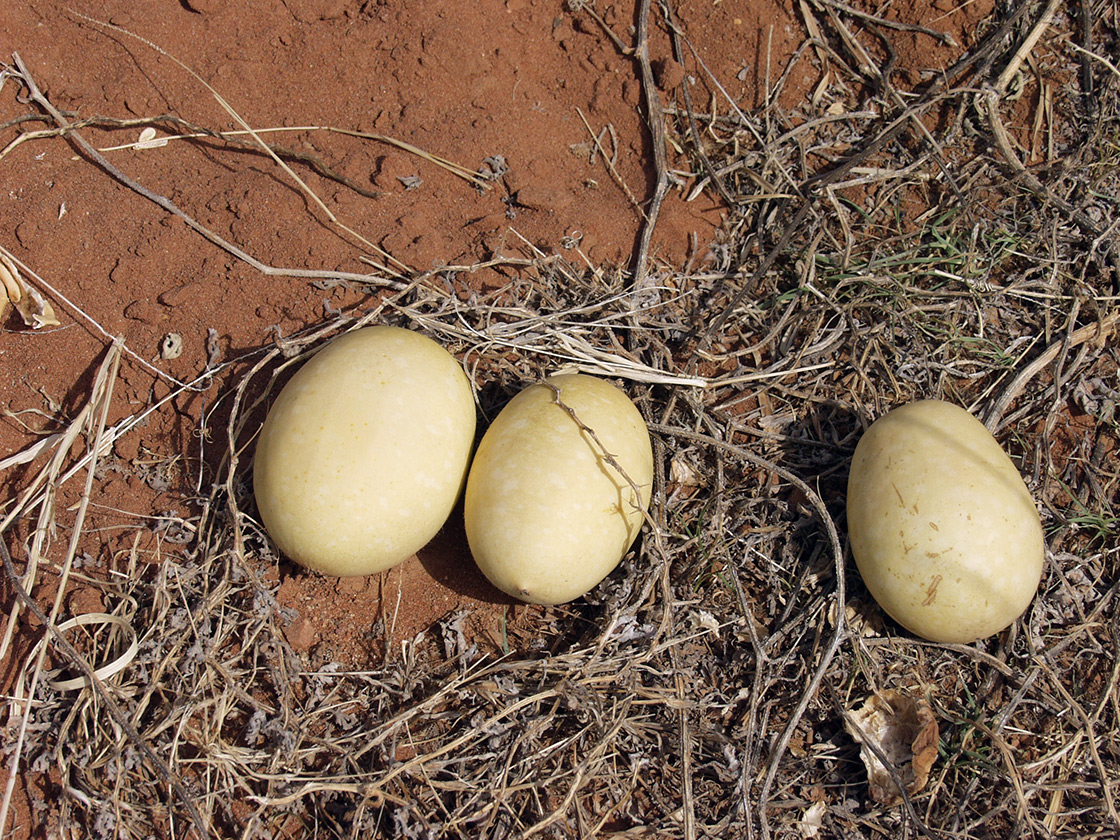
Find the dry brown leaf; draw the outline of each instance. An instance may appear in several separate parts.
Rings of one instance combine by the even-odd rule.
[[[824,818],[827,812],[827,805],[823,802],[817,801],[807,808],[797,826],[803,838],[809,840],[818,836],[824,826]]]
[[[3,287],[4,296],[0,301],[0,320],[7,316],[9,305],[15,306],[26,326],[36,329],[48,326],[56,326],[60,323],[48,301],[33,287],[23,279],[16,265],[8,256],[0,252],[0,283]]]
[[[696,487],[700,482],[699,474],[695,467],[687,461],[683,453],[677,453],[670,461],[670,482],[680,487],[689,488]]]
[[[900,691],[888,690],[871,696],[860,710],[852,712],[845,718],[845,727],[857,743],[861,743],[861,758],[867,768],[871,795],[876,802],[889,806],[901,803],[903,798],[898,786],[888,770],[868,742],[873,743],[892,765],[911,796],[921,791],[926,785],[933,762],[936,758],[939,734],[937,721],[928,703]]]

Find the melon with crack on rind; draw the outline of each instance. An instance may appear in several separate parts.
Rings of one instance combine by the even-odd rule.
[[[1038,587],[1042,573],[1045,547],[1039,515],[1033,500],[1015,465],[983,424],[964,409],[942,400],[923,400],[894,409],[874,422],[860,439],[852,459],[847,492],[847,520],[852,554],[867,588],[883,609],[903,627],[928,640],[946,643],[969,643],[1004,630],[1027,609]]]
[[[255,498],[265,528],[283,554],[309,569],[340,576],[371,574],[392,567],[421,549],[444,525],[463,487],[474,440],[476,412],[471,386],[460,364],[437,342],[407,329],[376,325],[353,331],[331,341],[298,370],[271,406],[257,443],[253,473]]]
[[[653,460],[649,432],[639,411],[622,390],[602,379],[582,374],[557,375],[523,390],[499,413],[479,444],[469,475],[464,502],[466,532],[471,551],[480,569],[495,586],[518,599],[531,603],[556,604],[573,600],[591,590],[617,566],[640,532],[652,488]]]

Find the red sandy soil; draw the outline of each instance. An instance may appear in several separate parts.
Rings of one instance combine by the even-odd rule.
[[[558,0],[300,0],[151,2],[31,0],[0,5],[0,63],[18,53],[45,96],[72,121],[102,116],[122,120],[170,114],[212,130],[240,128],[201,81],[211,86],[252,127],[329,126],[393,137],[474,171],[499,154],[510,170],[484,191],[417,156],[385,143],[317,130],[269,136],[270,140],[315,156],[374,196],[364,195],[295,161],[292,167],[342,223],[391,255],[403,274],[527,253],[528,244],[579,262],[573,241],[592,265],[628,267],[634,253],[654,176],[638,66],[589,14]],[[0,243],[42,278],[62,325],[31,332],[12,314],[0,327],[0,457],[19,451],[77,413],[112,334],[153,367],[186,382],[206,368],[210,329],[227,361],[326,319],[325,307],[362,311],[371,298],[343,287],[324,290],[303,279],[263,276],[109,175],[63,138],[24,141],[0,161]],[[104,151],[114,166],[247,252],[272,266],[369,272],[358,256],[371,252],[333,224],[274,162],[261,154],[212,142],[176,141],[157,149]],[[289,630],[293,646],[325,662],[366,663],[371,616],[395,616],[394,638],[409,638],[455,610],[469,610],[473,634],[498,646],[502,631],[531,613],[494,592],[473,568],[461,532],[453,523],[430,550],[378,578],[339,581],[310,575],[283,560],[275,570],[280,602],[300,614]],[[198,514],[186,499],[209,487],[199,468],[199,420],[225,382],[181,397],[118,442],[96,489],[80,549],[93,559],[85,574],[103,573],[135,546],[145,559],[182,550],[150,530],[153,516]],[[657,9],[651,17],[651,54],[665,104],[687,83],[697,110],[710,109],[715,78],[744,111],[756,110],[807,32],[796,3],[785,0],[687,0],[674,13],[694,52],[677,65]],[[912,76],[947,65],[968,45],[974,24],[992,5],[910,1],[891,5],[889,15],[950,31],[961,45],[954,49],[898,32],[899,71]],[[650,258],[669,267],[700,259],[722,221],[722,206],[707,193],[688,203],[687,189],[671,189],[655,229]],[[170,393],[168,381],[126,355],[107,420],[114,424]],[[595,3],[604,24],[626,45],[633,44],[637,2]],[[783,103],[805,105],[820,80],[812,59],[800,61],[783,89]],[[63,556],[81,476],[65,489],[48,558]],[[0,122],[40,112],[10,78],[0,92]],[[140,128],[90,128],[80,133],[99,149],[136,141]],[[617,138],[617,182],[588,144],[608,125]],[[72,614],[100,608],[97,592],[78,586],[66,604]],[[5,498],[12,498],[40,462],[2,474]],[[487,289],[509,278],[487,270],[460,274],[460,283]],[[173,331],[184,339],[180,357],[160,360],[160,340]],[[4,128],[0,149],[24,132],[54,127],[42,120]],[[15,662],[0,669],[0,691],[10,689]],[[50,594],[50,570],[40,573],[41,599]],[[670,147],[670,168],[689,168]],[[1,588],[6,618],[13,593]]]

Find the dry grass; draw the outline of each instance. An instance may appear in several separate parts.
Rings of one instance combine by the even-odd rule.
[[[727,226],[703,267],[647,266],[636,296],[627,273],[533,252],[508,265],[509,287],[465,300],[450,292],[467,266],[396,287],[358,320],[341,318],[242,360],[224,401],[231,405],[220,484],[180,523],[189,542],[163,558],[152,575],[129,575],[106,600],[141,633],[133,665],[95,690],[58,692],[26,661],[23,686],[38,699],[21,736],[22,704],[9,702],[6,741],[30,774],[51,772],[62,795],[42,806],[91,837],[185,836],[189,824],[216,837],[1070,837],[1114,837],[1120,830],[1118,540],[1117,201],[1120,197],[1120,75],[1104,56],[1118,53],[1116,5],[1091,2],[1091,39],[1069,18],[1035,6],[987,24],[988,37],[950,72],[913,91],[896,90],[862,47],[869,31],[825,0],[805,5],[807,27],[819,34],[793,60],[831,62],[834,84],[818,93],[842,107],[745,112],[716,93],[717,113],[694,113],[683,100],[664,106],[665,131],[692,156],[681,190],[715,189],[731,203]],[[258,412],[288,368],[330,336],[368,321],[404,324],[435,336],[498,394],[566,365],[624,380],[655,434],[658,472],[649,526],[633,557],[547,634],[555,641],[491,657],[455,639],[453,616],[370,671],[310,670],[280,632],[286,619],[264,574],[277,560],[254,517],[246,474]],[[950,399],[981,415],[1016,459],[1041,507],[1049,555],[1038,598],[1011,631],[968,647],[925,643],[884,622],[844,559],[843,504],[847,458],[866,423],[894,405],[928,395]],[[941,725],[939,753],[928,788],[893,808],[870,802],[857,747],[843,729],[844,713],[884,688],[927,698]],[[1032,139],[1007,134],[1008,84],[1037,50],[1067,71],[1050,116],[1061,159],[1027,163]],[[53,487],[83,466],[58,455],[7,512],[2,525],[50,516]],[[111,697],[144,747],[104,708]],[[106,397],[93,393],[85,423]]]

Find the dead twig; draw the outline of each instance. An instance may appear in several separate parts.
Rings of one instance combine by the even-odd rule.
[[[649,52],[649,23],[651,0],[641,0],[638,12],[638,21],[634,57],[638,62],[644,100],[646,104],[646,118],[650,134],[655,173],[655,185],[646,213],[632,267],[634,293],[638,295],[645,291],[648,268],[647,264],[650,245],[654,229],[669,185],[666,147],[667,143],[664,116],[660,98],[652,70]]]
[[[402,284],[373,275],[321,270],[304,270],[273,267],[262,262],[204,226],[182,210],[170,200],[149,190],[114,166],[102,155],[77,131],[73,131],[70,123],[44,96],[18,54],[13,54],[13,59],[29,92],[29,97],[51,115],[66,137],[72,141],[107,173],[122,184],[179,218],[191,228],[215,245],[267,276],[350,281],[383,285],[400,289]]]
[[[55,620],[66,588],[66,581],[77,546],[95,475],[93,461],[88,466],[86,484],[59,586],[59,593],[49,617],[26,592],[12,561],[3,532],[0,530],[0,557],[9,583],[19,602],[39,621],[54,644],[82,674],[96,693],[114,722],[173,790],[187,812],[195,832],[201,837],[210,837],[207,824],[194,803],[194,795],[140,734],[132,723],[131,718],[118,704],[99,679],[93,667],[57,629]],[[98,400],[97,417],[91,418],[96,425],[91,441],[92,455],[96,458],[110,405],[111,385],[115,378],[120,356],[118,344],[110,348],[99,372],[98,381],[102,384],[94,389]],[[12,785],[19,776],[20,749],[12,753],[12,765],[0,815],[0,832],[4,829]],[[22,716],[20,745],[32,715],[31,699],[34,694],[34,681]]]
[[[1004,426],[1003,418],[1008,408],[1021,394],[1029,382],[1063,353],[1075,347],[1090,341],[1105,342],[1115,330],[1120,317],[1120,312],[1113,311],[1102,318],[1098,322],[1084,326],[1072,332],[1068,337],[1051,345],[1019,372],[1003,390],[984,416],[984,424],[993,435]]]

